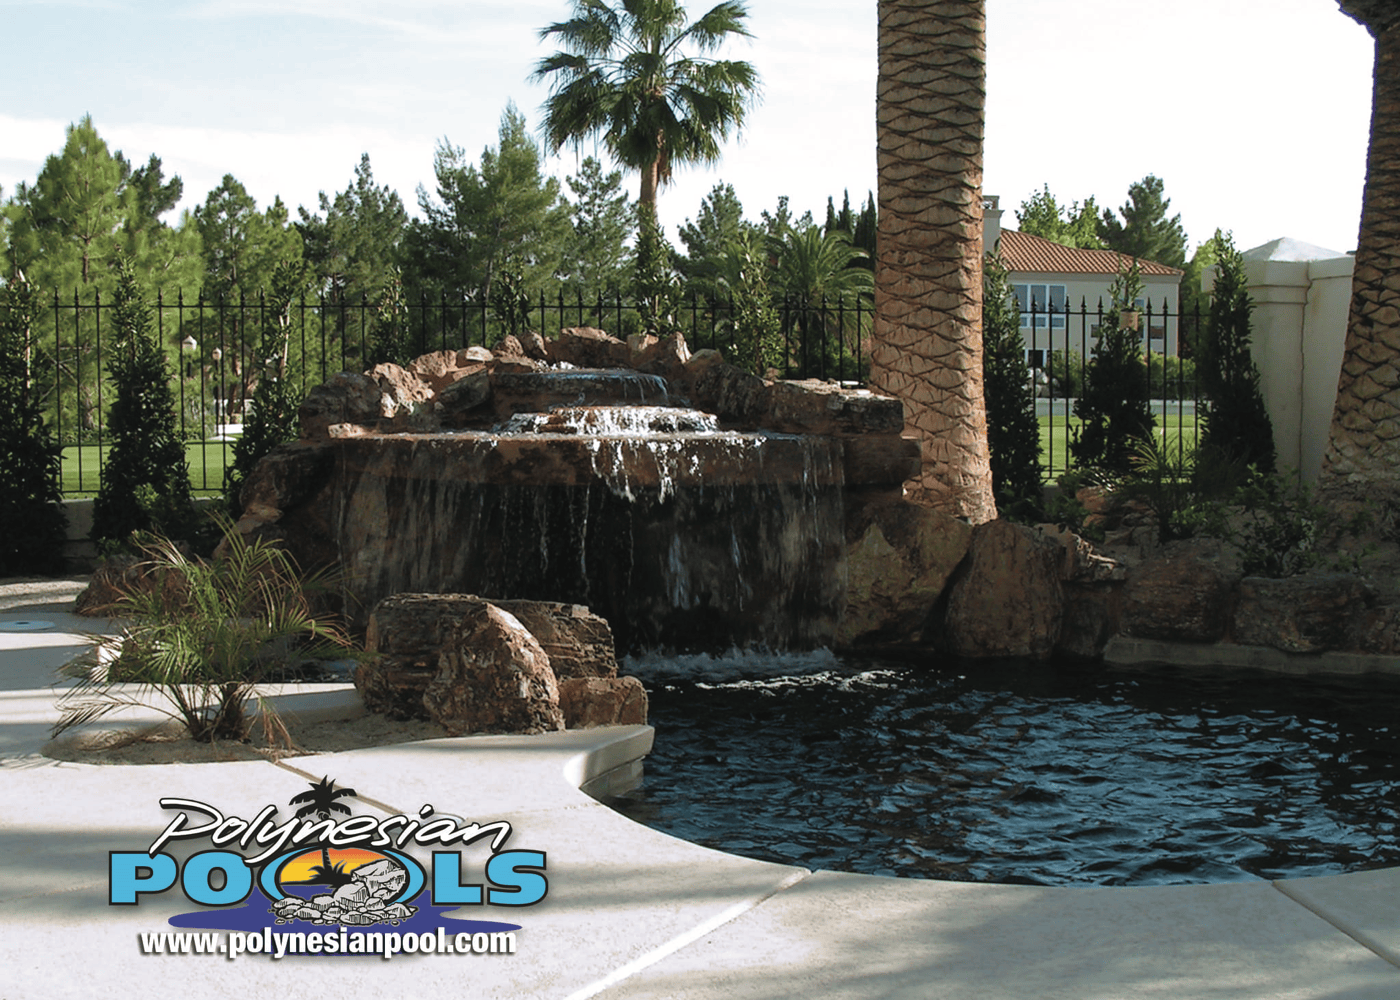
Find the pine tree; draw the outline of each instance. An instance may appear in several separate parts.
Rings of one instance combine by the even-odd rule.
[[[986,254],[983,275],[983,352],[984,388],[993,489],[998,509],[1005,514],[1039,507],[1041,497],[1040,438],[1033,387],[1020,328],[1020,310],[998,249]]]
[[[142,296],[130,257],[118,251],[113,262],[117,281],[113,312],[113,338],[109,367],[117,392],[108,423],[111,446],[102,468],[102,483],[94,505],[93,539],[123,544],[133,531],[155,531],[170,537],[187,537],[194,527],[193,499],[184,447],[178,432],[176,401],[165,355],[152,330],[151,313]]]
[[[1077,466],[1121,474],[1129,472],[1137,441],[1153,437],[1155,421],[1150,408],[1147,370],[1142,359],[1141,335],[1124,314],[1136,315],[1136,303],[1143,293],[1138,263],[1135,259],[1127,270],[1121,270],[1110,288],[1111,302],[1091,360],[1085,365],[1084,384],[1073,411],[1083,422],[1069,445]]]
[[[1197,370],[1207,398],[1200,447],[1213,449],[1272,474],[1276,459],[1272,424],[1260,390],[1260,374],[1251,356],[1252,322],[1252,303],[1246,289],[1243,259],[1230,234],[1217,230],[1214,237],[1218,261],[1216,278],[1205,336],[1202,340]]]
[[[1104,210],[1097,233],[1103,245],[1126,256],[1155,262],[1176,268],[1185,268],[1187,241],[1179,213],[1169,219],[1166,214],[1172,202],[1163,196],[1164,182],[1153,175],[1148,175],[1141,181],[1130,185],[1128,202],[1119,209],[1122,219],[1121,223],[1110,210]]]
[[[0,576],[55,572],[62,569],[66,524],[59,486],[61,448],[53,439],[42,418],[40,396],[32,373],[33,327],[39,296],[18,268],[0,292],[0,467],[0,524],[6,529],[0,536]]]
[[[583,160],[578,176],[566,178],[575,200],[569,205],[572,211],[572,229],[565,242],[562,270],[566,292],[574,299],[581,297],[586,304],[593,305],[602,297],[612,299],[619,295],[627,282],[626,271],[627,244],[636,226],[635,208],[622,188],[622,172],[617,170],[604,174],[601,163],[594,157]]]

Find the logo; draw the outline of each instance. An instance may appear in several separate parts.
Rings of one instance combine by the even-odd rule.
[[[472,954],[514,952],[518,924],[466,918],[463,907],[521,908],[539,903],[548,893],[545,852],[503,849],[513,830],[508,822],[472,823],[424,804],[416,815],[353,815],[346,801],[359,796],[325,777],[289,801],[295,813],[281,820],[277,805],[265,805],[250,821],[194,799],[161,798],[160,806],[177,812],[145,851],[114,851],[109,854],[109,906],[135,906],[145,897],[178,889],[191,902],[210,908],[171,917],[170,925],[185,928],[217,928],[232,931],[222,942],[214,935],[141,935],[143,951],[212,951],[227,955],[260,954],[278,958],[291,954],[342,955],[428,952]],[[180,861],[165,849],[176,842],[206,840],[212,845]]]

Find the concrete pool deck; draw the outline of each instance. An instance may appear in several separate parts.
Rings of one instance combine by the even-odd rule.
[[[0,998],[328,997],[617,998],[946,998],[950,1000],[1192,1000],[1196,998],[1368,1000],[1400,998],[1400,868],[1325,878],[1199,886],[1069,889],[894,879],[820,871],[747,860],[690,844],[633,823],[578,790],[621,774],[652,745],[649,727],[628,727],[521,737],[447,739],[270,761],[104,767],[56,761],[38,754],[54,718],[54,671],[103,623],[66,614],[72,595],[51,590],[0,589]],[[166,918],[197,909],[175,889],[131,906],[107,906],[109,852],[144,850],[172,818],[157,800],[173,796],[210,803],[229,816],[252,817],[267,804],[281,807],[324,775],[357,792],[356,814],[415,816],[423,804],[483,823],[505,820],[514,828],[506,849],[547,853],[548,896],[532,907],[474,907],[470,917],[520,924],[514,955],[400,955],[392,959],[141,954],[140,934],[172,930]],[[344,687],[288,704],[299,711],[332,713],[355,700]],[[181,860],[211,845],[204,839],[170,849]],[[51,627],[5,632],[15,621],[50,621]]]

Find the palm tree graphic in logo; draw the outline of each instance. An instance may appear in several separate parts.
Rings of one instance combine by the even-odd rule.
[[[295,818],[300,819],[313,815],[321,819],[329,819],[332,813],[350,814],[349,806],[336,800],[345,797],[358,797],[353,789],[335,787],[334,782],[324,775],[320,782],[309,782],[311,790],[294,796],[288,804],[300,806],[295,813]],[[342,863],[331,864],[328,846],[324,840],[321,844],[322,864],[313,868],[309,877],[299,880],[297,884],[314,885],[325,885],[332,889],[349,884],[354,881],[350,873],[346,872]]]

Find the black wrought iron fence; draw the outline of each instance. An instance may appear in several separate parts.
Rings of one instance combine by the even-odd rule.
[[[391,312],[367,298],[355,301],[325,297],[299,300],[290,306],[289,368],[302,395],[340,370],[365,371],[387,343],[395,345],[402,361],[434,351],[494,345],[508,335],[534,329],[549,338],[568,327],[594,326],[623,338],[644,328],[638,306],[619,298],[586,302],[581,297],[541,296],[516,316],[504,318],[487,303],[469,299],[410,294]],[[176,385],[180,424],[197,492],[221,491],[232,442],[249,413],[254,389],[267,359],[258,357],[263,333],[276,319],[266,298],[191,303],[178,295],[173,303],[158,296],[153,313],[156,332],[169,357]],[[35,363],[50,425],[65,447],[62,490],[69,495],[91,494],[99,488],[109,408],[115,395],[105,369],[113,306],[99,294],[63,296],[56,293],[37,321]],[[861,385],[868,374],[868,343],[872,312],[869,299],[787,301],[777,305],[782,343],[774,366],[783,378],[823,378]],[[736,343],[734,302],[693,297],[682,302],[672,315],[692,350],[714,347],[729,355]]]
[[[1202,394],[1194,359],[1204,326],[1199,307],[1184,313],[1168,302],[1139,301],[1138,308],[1124,313],[1106,308],[1101,299],[1092,310],[1084,299],[1076,309],[1063,299],[1059,308],[1029,298],[1021,302],[1020,326],[1037,398],[1037,414],[1041,429],[1043,478],[1050,480],[1073,465],[1070,447],[1080,425],[1075,405],[1101,332],[1111,321],[1138,330],[1143,360],[1143,381],[1156,422],[1156,430],[1163,443],[1181,457],[1194,445],[1197,431],[1197,405]]]
[[[504,319],[487,304],[469,299],[409,295],[392,315],[369,300],[302,299],[290,306],[290,369],[302,395],[337,372],[369,368],[378,344],[397,343],[405,360],[428,352],[497,344],[505,336],[530,328],[550,338],[566,327],[594,326],[623,338],[643,328],[637,305],[620,299],[589,302],[560,295],[535,300],[514,319]],[[172,304],[159,297],[153,313],[157,334],[169,354],[193,484],[202,493],[220,492],[233,441],[247,415],[264,360],[258,357],[263,331],[276,319],[266,299],[189,303],[179,296]],[[65,446],[62,487],[67,495],[91,494],[99,488],[108,410],[115,394],[105,374],[112,306],[96,293],[87,299],[75,293],[71,298],[55,294],[34,330],[35,364],[51,427]],[[1021,324],[1031,376],[1036,385],[1045,478],[1052,478],[1070,465],[1069,444],[1078,423],[1073,408],[1102,326],[1119,317],[1102,306],[1046,308],[1032,299],[1022,304]],[[868,379],[872,306],[867,298],[778,303],[782,347],[776,370],[783,378],[823,378],[859,385]],[[1145,378],[1161,434],[1184,450],[1194,441],[1199,390],[1191,355],[1202,325],[1199,313],[1181,315],[1164,304],[1144,303],[1139,315]],[[673,317],[692,349],[716,348],[728,354],[735,349],[734,302],[693,297],[680,304]]]

